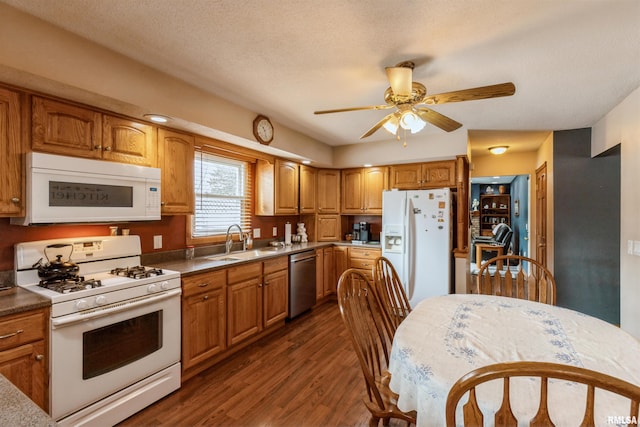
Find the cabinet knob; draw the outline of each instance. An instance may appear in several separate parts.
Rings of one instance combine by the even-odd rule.
[[[102,145],[96,145],[95,147],[94,145],[94,150],[100,150],[102,149]]]
[[[19,203],[20,203],[20,198],[14,197],[12,199],[11,197],[11,202],[16,204]]]
[[[40,361],[42,361],[44,359],[44,355],[40,354],[39,354],[35,356],[35,360]]]
[[[208,300],[209,298],[208,294],[207,296],[206,294],[203,298],[203,300]]]
[[[104,151],[110,152],[112,149],[110,146],[108,146],[104,148]]]
[[[198,287],[205,287],[209,285],[208,281],[207,283],[204,283],[198,284]]]

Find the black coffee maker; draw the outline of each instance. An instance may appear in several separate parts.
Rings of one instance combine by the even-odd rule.
[[[370,226],[367,222],[360,222],[358,223],[354,223],[353,228],[353,240],[365,242],[369,241],[371,237]]]

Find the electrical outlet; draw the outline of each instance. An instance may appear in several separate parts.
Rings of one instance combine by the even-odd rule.
[[[156,249],[161,249],[162,247],[162,235],[154,235],[153,242],[153,248]]]
[[[261,237],[261,229],[259,228],[254,228],[253,231],[253,238],[256,239]]]
[[[272,235],[273,237],[277,237],[278,232],[277,227],[273,227]]]

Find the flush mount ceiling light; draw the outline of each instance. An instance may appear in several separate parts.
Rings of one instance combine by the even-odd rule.
[[[492,154],[496,155],[499,155],[505,153],[509,147],[507,146],[493,146],[495,147],[491,147],[488,149]]]
[[[144,117],[149,120],[156,123],[166,123],[171,120],[170,117],[157,114],[145,114]]]

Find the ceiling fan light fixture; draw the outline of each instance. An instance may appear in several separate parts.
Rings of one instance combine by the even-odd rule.
[[[383,126],[383,128],[391,134],[396,136],[398,130],[399,122],[397,115],[393,115],[393,116],[389,118]]]
[[[492,154],[496,155],[499,155],[505,153],[509,147],[507,146],[493,146],[495,147],[491,147],[488,149]]]
[[[399,121],[400,127],[406,130],[410,130],[412,134],[414,134],[422,130],[425,126],[426,122],[421,119],[417,114],[412,111],[404,111]]]

